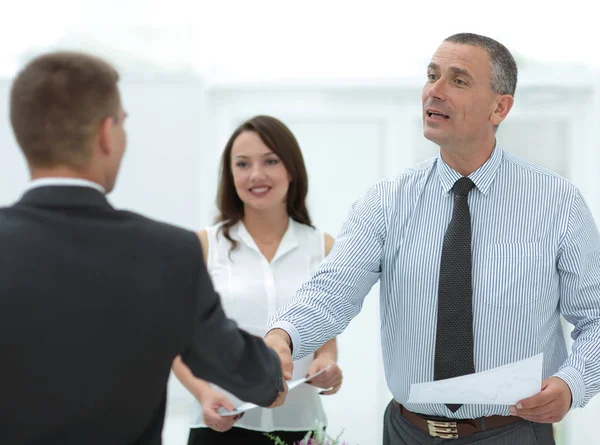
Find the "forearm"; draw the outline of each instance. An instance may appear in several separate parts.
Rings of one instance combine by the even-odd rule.
[[[353,318],[360,312],[364,299],[379,278],[381,271],[381,261],[386,234],[385,219],[377,186],[371,188],[363,199],[354,204],[336,240],[335,245],[312,278],[303,284],[290,304],[279,311],[271,321],[269,329],[278,328],[285,330],[291,338],[293,349],[293,358],[297,360],[317,351],[327,342],[341,334]]]
[[[600,392],[600,236],[590,211],[578,191],[574,196],[570,208],[566,233],[560,245],[557,265],[560,278],[560,306],[562,315],[574,326],[572,337],[574,341],[571,354],[555,375],[563,379],[569,385],[572,395],[572,407],[584,407],[593,396]]]
[[[199,378],[194,375],[186,364],[182,361],[180,356],[177,356],[173,362],[172,367],[173,372],[177,378],[182,384],[196,399],[200,401],[206,392],[212,390],[208,382]]]
[[[335,337],[325,343],[321,348],[316,351],[315,355],[315,359],[321,357],[325,356],[336,362],[337,362],[338,354],[337,341]]]
[[[283,390],[282,372],[279,358],[275,351],[267,347],[262,339],[252,336],[240,330],[236,335],[225,335],[219,339],[212,335],[213,343],[209,346],[198,343],[201,347],[190,349],[182,353],[182,360],[196,377],[215,383],[244,401],[251,402],[264,407],[271,405],[276,399],[279,392]]]
[[[587,326],[585,330],[574,341],[571,354],[564,363],[555,375],[561,378],[568,384],[572,394],[572,408],[579,408],[584,407],[590,400],[594,396],[600,392],[600,321]]]
[[[235,322],[226,318],[219,297],[215,292],[203,263],[201,263],[196,300],[197,306],[191,341],[180,354],[183,361],[195,377],[214,383],[243,400],[262,406],[269,406],[277,399],[279,392],[284,390],[280,360],[276,352],[267,347],[262,339],[239,329]]]
[[[351,281],[350,275],[354,272],[347,269],[340,271],[324,267],[315,276],[300,289],[295,298],[289,306],[285,307],[271,320],[270,329],[277,328],[285,330],[291,339],[291,346],[294,360],[300,359],[320,349],[328,342],[340,335],[351,321],[360,311],[364,298],[379,275],[373,274],[368,281],[357,283]],[[328,290],[334,286],[339,293],[334,294]],[[344,281],[349,284],[341,286],[336,284]]]

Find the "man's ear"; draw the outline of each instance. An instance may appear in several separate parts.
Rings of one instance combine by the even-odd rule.
[[[99,145],[102,152],[107,155],[112,152],[112,134],[114,123],[113,119],[110,117],[105,117],[101,122],[98,128],[98,132],[97,136],[99,141]]]
[[[500,96],[496,103],[496,107],[495,108],[490,116],[490,121],[494,126],[498,126],[506,117],[512,108],[514,101],[514,96],[507,94]]]

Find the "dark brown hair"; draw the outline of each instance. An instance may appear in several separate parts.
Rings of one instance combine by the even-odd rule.
[[[230,229],[244,217],[244,206],[236,191],[233,178],[231,163],[231,154],[233,145],[237,137],[242,133],[247,131],[256,133],[270,150],[280,158],[291,178],[288,193],[286,198],[288,215],[297,222],[311,226],[311,221],[306,204],[306,198],[308,190],[308,181],[306,169],[299,145],[295,137],[286,125],[274,117],[262,115],[253,117],[240,125],[233,133],[229,139],[222,154],[217,199],[217,205],[219,212],[215,222],[222,222],[221,230],[224,236],[232,243],[232,250],[237,247],[237,242],[230,237]]]
[[[87,54],[75,52],[56,52],[38,56],[27,64],[17,75],[12,85],[10,99],[10,119],[16,139],[29,164],[35,167],[54,167],[60,165],[66,165],[77,168],[82,167],[90,156],[90,142],[102,121],[108,116],[117,118],[120,107],[120,97],[117,85],[119,76],[116,70],[109,64],[103,60]]]

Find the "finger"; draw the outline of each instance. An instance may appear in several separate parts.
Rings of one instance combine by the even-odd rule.
[[[312,382],[315,386],[326,389],[328,389],[337,385],[341,384],[342,376],[341,372],[334,372],[330,373],[326,372],[321,375],[313,379]]]
[[[341,384],[343,380],[343,376],[341,372],[339,374],[335,376],[335,383],[341,385]]]
[[[271,407],[273,408],[281,406],[285,401],[285,397],[284,393],[280,393],[280,394],[274,403]]]
[[[516,409],[531,409],[543,406],[548,404],[552,402],[555,397],[554,392],[546,390],[542,390],[542,391],[531,397],[522,400],[516,403]]]
[[[546,405],[552,402],[553,398],[551,395],[544,394],[539,392],[538,394],[529,398],[521,400],[515,404],[516,410],[531,409],[535,409]]]
[[[320,384],[325,381],[325,377],[322,375],[318,375],[320,376],[315,377],[308,381],[306,382],[309,383],[316,384]]]
[[[228,411],[231,412],[235,410],[235,407],[228,398],[223,396],[224,397],[221,397],[216,401],[219,406],[224,408]]]
[[[534,421],[540,421],[540,420],[555,416],[561,411],[559,401],[555,401],[551,403],[538,408],[530,409],[519,409],[514,406],[510,406],[510,414],[529,420]]]
[[[216,423],[222,428],[226,428],[228,429],[232,427],[235,422],[236,422],[235,417],[224,417],[226,418],[222,418]]]
[[[553,412],[547,415],[543,416],[518,416],[526,420],[537,423],[555,423],[561,420],[557,413],[553,411]]]
[[[208,427],[213,430],[219,432],[223,432],[223,426],[222,426],[217,423],[209,423],[211,424],[207,424],[207,428]]]
[[[208,427],[209,424],[213,425],[218,423],[221,418],[220,414],[215,410],[213,409],[205,409],[204,411],[203,409],[203,414],[204,420]]]
[[[287,387],[287,383],[284,381],[285,390],[283,392],[279,392],[277,397],[276,400],[267,408],[275,408],[282,405],[284,403],[287,393],[288,388]]]
[[[342,381],[342,377],[341,373],[337,373],[337,374],[332,375],[327,378],[326,383],[327,384],[331,387],[335,386],[340,385]]]
[[[518,412],[517,411],[516,416],[523,418],[534,419],[541,419],[553,416],[554,414],[558,412],[558,410],[550,410],[552,411],[540,412],[534,412],[522,413]]]
[[[313,362],[308,369],[307,373],[305,377],[309,377],[309,376],[314,374],[321,370],[323,366],[318,362]]]
[[[322,379],[314,379],[310,384],[315,387],[324,389],[328,389],[334,386],[333,382],[329,379],[326,380]]]
[[[322,391],[318,394],[325,395],[332,395],[338,392],[341,386],[342,385],[338,385],[326,391]]]
[[[219,432],[225,432],[231,429],[233,425],[234,424],[227,424],[223,425],[219,424],[220,425],[216,425],[214,429]]]
[[[322,371],[320,375],[330,374],[334,372],[334,366],[328,361],[322,362],[324,361],[316,360],[311,364],[306,376],[307,377],[320,371]]]
[[[320,380],[315,379],[311,384],[316,387],[320,388],[327,389],[331,388],[335,386],[339,383],[339,381],[335,379],[327,378],[329,379],[318,379]]]
[[[516,409],[514,410],[517,416],[543,416],[554,411],[558,410],[559,407],[557,401],[555,401],[543,406],[531,409]]]
[[[321,371],[321,373],[318,377],[326,375],[331,375],[335,373],[339,368],[336,366],[329,363],[317,362],[313,362],[306,375],[306,377]]]
[[[318,370],[322,372],[317,376],[313,378],[313,380],[317,379],[322,380],[333,379],[342,374],[338,367],[327,366],[326,367],[322,367]]]

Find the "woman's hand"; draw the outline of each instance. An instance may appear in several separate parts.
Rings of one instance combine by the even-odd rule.
[[[202,407],[204,422],[207,427],[219,432],[224,432],[230,430],[233,426],[243,415],[243,413],[235,416],[222,416],[217,412],[221,407],[229,411],[233,411],[234,407],[227,397],[223,394],[211,388],[204,391],[199,401]]]
[[[316,357],[311,364],[308,371],[308,376],[309,376],[325,368],[329,367],[328,369],[308,382],[306,382],[319,388],[327,390],[319,393],[323,395],[331,395],[337,393],[341,386],[343,377],[341,369],[338,366],[335,360],[325,354]]]

